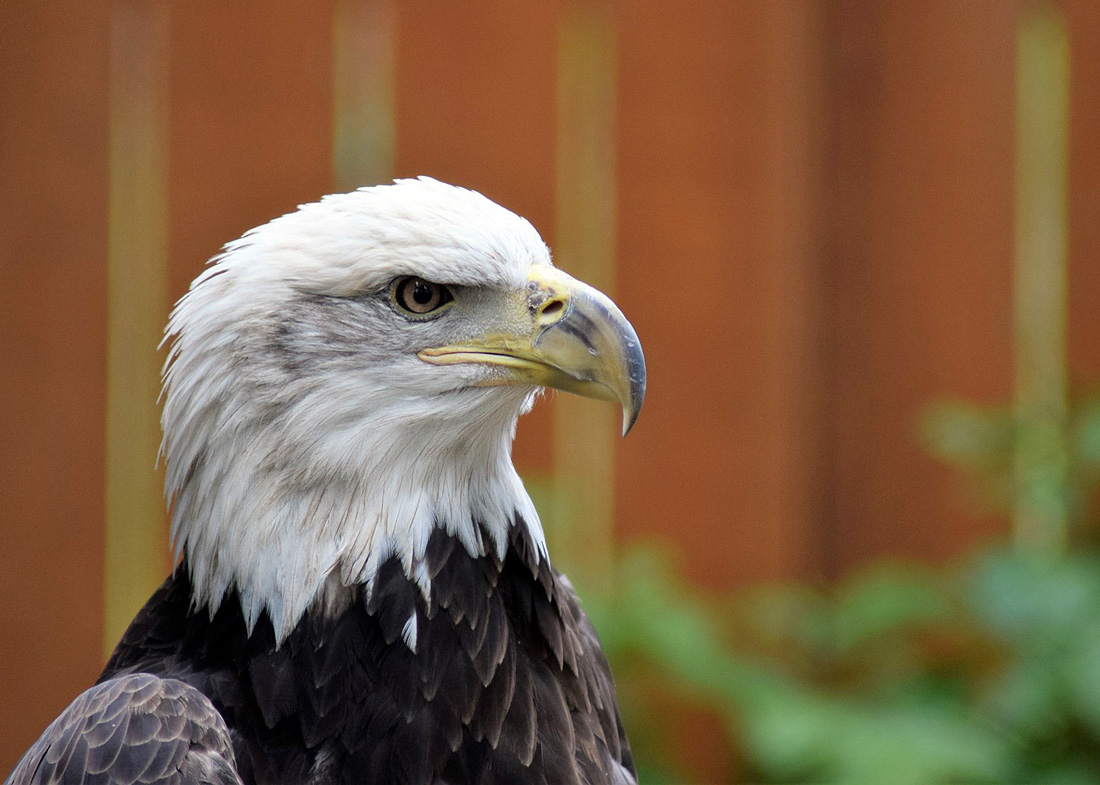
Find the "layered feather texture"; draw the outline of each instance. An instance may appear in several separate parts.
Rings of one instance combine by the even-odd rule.
[[[103,783],[107,785],[240,785],[228,730],[220,714],[202,693],[179,680],[138,673],[108,679],[83,693],[55,720],[19,762],[7,781],[11,785],[66,785],[82,783]]]
[[[227,599],[214,617],[190,611],[190,588],[185,570],[170,579],[135,620],[107,666],[104,679],[139,671],[185,680],[206,694],[231,727],[243,781],[271,785],[307,783],[480,783],[545,783],[549,785],[633,782],[633,762],[617,710],[612,678],[592,627],[583,614],[571,586],[540,557],[525,525],[519,521],[509,530],[506,556],[471,556],[457,539],[437,528],[425,548],[424,564],[433,581],[427,598],[393,556],[380,567],[369,597],[365,587],[339,615],[307,615],[276,649],[274,629],[264,615],[250,635],[236,598]],[[409,618],[417,625],[417,652],[402,643]]]

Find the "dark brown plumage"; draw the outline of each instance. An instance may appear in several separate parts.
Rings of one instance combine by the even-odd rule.
[[[551,784],[632,782],[633,762],[616,707],[613,682],[596,637],[568,581],[536,556],[525,526],[515,526],[505,560],[490,555],[475,558],[440,528],[430,538],[425,561],[434,579],[428,600],[393,559],[384,565],[368,598],[365,588],[346,610],[331,618],[308,614],[278,649],[266,616],[249,637],[236,597],[228,597],[212,620],[204,609],[194,613],[186,569],[177,569],[138,615],[116,649],[96,688],[86,693],[51,726],[52,747],[34,746],[10,777],[11,785],[81,782],[119,783],[234,782],[233,757],[243,782],[270,785],[310,783],[542,783]],[[135,727],[156,716],[163,744],[201,743],[180,772],[164,772],[185,759],[177,747],[163,753],[148,746],[146,732],[112,736],[86,758],[55,751],[85,726],[90,715],[101,725],[119,716]],[[402,628],[414,610],[420,620],[416,653],[402,642]],[[173,735],[163,707],[174,700],[186,722]],[[200,763],[213,773],[209,779],[189,779]],[[44,756],[49,765],[33,769]]]
[[[107,679],[80,695],[45,731],[40,739],[25,754],[6,781],[14,785],[68,785],[72,783],[110,783],[114,785],[209,783],[213,785],[239,785],[230,738],[225,722],[204,695],[181,680],[138,673]]]

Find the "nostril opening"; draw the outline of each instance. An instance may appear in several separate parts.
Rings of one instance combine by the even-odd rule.
[[[552,318],[556,317],[564,310],[565,306],[562,300],[554,299],[544,305],[541,311],[541,316],[544,318]]]

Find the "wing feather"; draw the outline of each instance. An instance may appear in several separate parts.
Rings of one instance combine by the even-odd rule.
[[[85,691],[65,709],[23,756],[4,785],[132,785],[242,785],[236,771],[230,737],[223,718],[203,694],[181,681],[140,673],[107,680]]]

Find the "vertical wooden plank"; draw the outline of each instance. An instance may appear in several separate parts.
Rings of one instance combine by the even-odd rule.
[[[809,546],[817,485],[814,419],[817,372],[814,341],[815,277],[813,198],[817,179],[814,158],[816,43],[813,5],[796,3],[732,3],[715,0],[684,5],[625,5],[620,8],[619,176],[619,300],[636,325],[646,351],[650,380],[645,413],[622,447],[616,494],[619,530],[632,538],[658,538],[675,544],[685,555],[685,570],[702,584],[717,588],[804,574],[810,567]]]
[[[165,186],[167,142],[166,89],[168,10],[166,1],[118,0],[113,4],[110,46],[110,190],[109,194],[106,491],[104,617],[103,655],[108,656],[132,619],[163,580],[168,568],[167,530],[161,472],[153,470],[160,440],[158,397],[162,356],[157,350],[167,308],[165,285],[167,212]]]
[[[393,109],[396,10],[393,0],[336,0],[333,41],[334,110],[333,162],[335,190],[348,191],[362,186],[386,182],[392,177],[394,146]]]
[[[1054,557],[1062,553],[1068,543],[1069,471],[1066,445],[1068,393],[1066,330],[1067,284],[1067,171],[1069,52],[1064,18],[1053,6],[1045,4],[1025,9],[1018,25],[1016,63],[1016,138],[1014,312],[1015,375],[1014,406],[1018,430],[1015,442],[1013,533],[1016,545]]]
[[[616,480],[617,531],[631,539],[658,540],[680,555],[679,566],[692,582],[714,590],[757,582],[806,576],[813,568],[810,550],[820,491],[815,427],[819,378],[815,340],[818,289],[815,202],[819,174],[816,154],[818,33],[815,5],[804,3],[732,3],[716,0],[686,4],[624,4],[619,6],[619,233],[618,300],[635,325],[646,351],[649,379],[646,407],[634,431],[622,442]],[[734,781],[735,762],[719,718],[681,709],[670,726],[680,770],[697,782]]]
[[[555,253],[559,266],[613,297],[615,280],[615,30],[611,6],[599,0],[575,0],[564,5],[558,28],[557,144]],[[611,588],[614,482],[616,445],[622,428],[618,410],[602,402],[564,395],[554,401],[554,483],[556,490],[550,510],[543,514],[544,522],[555,534],[555,558],[567,565],[574,583],[583,590],[606,592]]]
[[[0,508],[3,543],[0,549],[0,768],[5,774],[56,713],[93,680],[101,665],[104,439],[106,320],[108,54],[109,4],[100,0],[73,5],[14,0],[0,6],[0,263],[4,281],[0,290]]]
[[[462,3],[441,3],[430,0],[412,0],[398,5],[396,81],[396,175],[403,176],[427,175],[475,189],[529,219],[552,246],[554,237],[555,67],[557,48],[557,3],[514,4],[501,0],[478,0]],[[541,401],[532,413],[521,419],[515,449],[516,463],[526,480],[549,476],[552,466],[552,421],[548,401]]]
[[[171,12],[169,89],[171,124],[169,140],[169,292],[174,301],[221,245],[254,226],[328,193],[332,186],[333,93],[332,35],[333,1],[283,0],[261,4],[202,2],[173,2]]]
[[[829,475],[830,498],[826,542],[831,543],[830,571],[837,573],[877,556],[941,560],[1006,530],[1004,520],[974,514],[959,476],[931,459],[917,441],[914,423],[926,404],[943,396],[1003,404],[1011,398],[1011,276],[1015,6],[993,0],[962,4],[942,0],[914,5],[841,0],[828,4],[830,148],[826,192],[829,279],[827,328],[830,342]]]
[[[1068,252],[1069,256],[1069,359],[1071,378],[1077,388],[1094,392],[1100,389],[1100,311],[1096,304],[1096,293],[1100,291],[1100,222],[1096,218],[1100,213],[1100,100],[1096,100],[1100,93],[1100,5],[1090,0],[1064,0],[1061,4],[1067,20],[1070,53],[1068,182],[1069,192]]]

